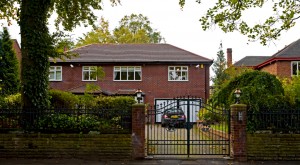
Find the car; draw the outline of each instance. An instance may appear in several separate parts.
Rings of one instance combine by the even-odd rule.
[[[177,109],[173,108],[175,109],[168,109],[163,112],[161,119],[161,123],[162,127],[169,126],[170,124],[174,124],[174,127],[184,127],[186,122],[186,117],[183,110],[181,109]]]

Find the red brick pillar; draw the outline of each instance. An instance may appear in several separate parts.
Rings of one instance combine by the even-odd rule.
[[[231,105],[231,139],[230,137],[231,145],[231,158],[232,156],[235,160],[242,161],[247,161],[246,141],[246,127],[247,123],[246,119],[247,113],[247,106],[244,104],[233,104],[235,105]]]
[[[145,104],[134,104],[132,108],[132,137],[133,153],[132,155],[133,159],[141,159],[145,158]]]

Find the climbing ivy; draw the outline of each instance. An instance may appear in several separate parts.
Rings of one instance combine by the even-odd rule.
[[[54,35],[50,35],[47,27],[48,23],[48,18],[55,12],[57,17],[54,23],[59,31],[62,27],[65,30],[70,31],[78,25],[93,25],[97,17],[94,14],[94,10],[101,10],[102,0],[12,0],[8,1],[0,1],[0,19],[5,19],[10,25],[13,20],[17,20],[20,26],[21,36],[22,62],[21,76],[22,88],[21,92],[22,98],[23,108],[33,108],[42,109],[49,106],[48,87],[49,57],[60,57],[65,54],[62,52],[57,52],[59,46],[55,42]],[[120,0],[109,0],[113,4],[118,4]]]

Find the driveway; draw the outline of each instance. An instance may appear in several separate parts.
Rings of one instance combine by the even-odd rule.
[[[149,124],[145,126],[146,132],[146,143],[148,143],[147,147],[147,151],[148,155],[187,155],[189,149],[191,155],[218,155],[222,157],[227,155],[229,148],[229,143],[227,140],[215,135],[211,132],[204,132],[200,129],[194,124],[192,129],[190,131],[188,137],[188,130],[185,128],[176,128],[175,131],[168,131],[165,127],[161,127],[161,124]]]

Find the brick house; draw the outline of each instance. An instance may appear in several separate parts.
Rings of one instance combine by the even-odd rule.
[[[299,75],[300,73],[300,39],[298,40],[293,42],[273,55],[271,56],[247,56],[242,59],[234,64],[234,66],[241,67],[247,67],[271,73],[281,78],[291,78],[292,76]]]
[[[143,93],[143,102],[153,104],[155,98],[173,98],[179,96],[186,96],[188,95],[202,98],[206,100],[209,96],[209,68],[213,62],[213,60],[203,57],[174,46],[167,44],[93,44],[70,50],[78,54],[78,56],[71,59],[61,60],[50,60],[50,72],[49,79],[51,88],[67,91],[78,94],[84,93],[87,83],[99,85],[102,90],[95,92],[107,95],[135,95],[136,89],[141,89]],[[98,80],[95,71],[97,66],[101,66],[106,75],[104,80]]]

